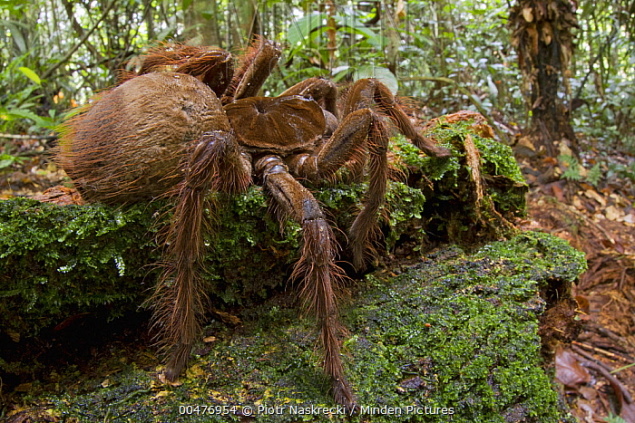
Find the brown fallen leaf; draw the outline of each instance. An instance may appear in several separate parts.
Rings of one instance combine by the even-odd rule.
[[[78,190],[59,185],[50,188],[46,190],[41,194],[34,195],[32,198],[39,201],[44,202],[53,203],[61,206],[66,205],[80,205],[84,204],[83,200],[77,191]]]
[[[237,325],[241,324],[241,320],[239,317],[226,312],[221,311],[217,309],[212,309],[213,313],[215,314],[225,323],[233,325]]]
[[[556,379],[564,385],[570,388],[577,389],[578,385],[585,384],[591,380],[591,376],[585,368],[581,366],[576,355],[566,349],[559,349],[556,353],[555,361],[556,373]]]

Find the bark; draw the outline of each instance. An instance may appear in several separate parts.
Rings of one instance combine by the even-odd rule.
[[[188,41],[196,45],[217,46],[221,44],[219,37],[219,20],[223,17],[216,15],[216,6],[215,2],[192,1],[192,2],[185,12],[185,22],[186,30],[185,35]],[[211,13],[212,17],[208,17]]]
[[[569,110],[558,96],[567,86],[566,77],[573,47],[573,29],[577,27],[577,22],[572,4],[567,0],[521,0],[510,9],[510,24],[512,31],[512,44],[518,53],[519,66],[522,72],[524,89],[531,112],[531,125],[526,131],[537,149],[552,157],[558,154],[557,145],[559,141],[565,142],[577,156],[576,138],[570,122]]]

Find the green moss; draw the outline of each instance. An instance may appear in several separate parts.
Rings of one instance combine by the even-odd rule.
[[[498,142],[493,139],[481,136],[474,128],[474,119],[457,121],[450,123],[442,117],[435,121],[435,124],[426,129],[425,135],[454,152],[450,161],[443,161],[439,159],[430,160],[429,164],[424,162],[418,165],[427,170],[431,179],[437,181],[444,179],[456,178],[462,166],[460,160],[466,155],[461,145],[469,133],[481,155],[482,174],[497,176],[503,176],[520,185],[525,185],[525,181],[515,160],[510,147]]]
[[[362,377],[354,381],[362,404],[373,404],[454,407],[453,421],[482,422],[507,421],[520,413],[524,421],[556,422],[560,416],[556,392],[552,389],[549,376],[541,367],[537,315],[544,311],[544,302],[537,297],[540,286],[555,278],[568,281],[575,279],[586,267],[582,254],[555,237],[538,233],[525,233],[509,241],[489,244],[472,256],[466,257],[458,250],[448,250],[412,268],[391,281],[372,279],[368,283],[380,289],[352,314],[356,335],[347,344],[349,353],[356,357],[352,374]],[[428,421],[447,421],[447,416],[428,416]],[[378,416],[373,422],[392,421],[388,416]]]
[[[557,237],[538,232],[528,232],[518,235],[512,242],[502,243],[493,243],[483,247],[475,257],[497,257],[501,260],[508,261],[529,275],[532,280],[543,281],[554,279],[565,281],[573,280],[582,272],[586,270],[587,265],[584,253],[571,248],[567,242]],[[534,256],[529,260],[524,256],[527,249],[534,251]]]
[[[97,205],[89,207],[74,206],[60,207],[25,199],[17,199],[10,201],[0,201],[0,295],[5,301],[0,302],[0,326],[11,333],[14,338],[37,332],[40,328],[59,323],[61,318],[111,304],[125,304],[135,308],[144,292],[138,287],[151,272],[147,265],[158,256],[154,255],[153,235],[149,231],[151,217],[145,206],[136,206],[124,211]],[[111,318],[122,314],[125,307],[112,307]]]
[[[207,272],[206,276],[210,283],[210,290],[227,304],[250,305],[254,298],[263,299],[272,288],[281,286],[286,279],[288,267],[297,259],[297,252],[300,240],[300,226],[291,222],[285,223],[282,229],[270,212],[261,188],[253,185],[247,192],[231,197],[223,197],[218,199],[213,233],[208,237],[209,248],[206,263]]]
[[[455,246],[436,252],[418,264],[405,268],[397,277],[386,277],[386,271],[370,275],[356,288],[355,300],[342,309],[350,335],[344,342],[343,354],[349,378],[361,409],[360,421],[376,423],[400,421],[413,422],[555,422],[567,420],[567,414],[558,406],[558,396],[541,364],[537,318],[544,308],[536,307],[538,286],[553,278],[573,279],[586,268],[578,252],[549,234],[525,233],[509,241],[489,244],[473,255],[467,255]],[[329,397],[327,383],[322,375],[311,322],[297,319],[296,310],[281,305],[279,297],[262,305],[244,310],[241,316],[244,325],[233,331],[225,327],[213,329],[217,340],[198,349],[199,357],[193,360],[181,386],[171,387],[153,382],[152,372],[143,372],[131,363],[119,373],[80,384],[73,384],[72,392],[30,399],[37,403],[47,404],[49,411],[68,420],[124,422],[210,422],[243,421],[239,413],[246,405],[256,412],[263,407],[255,420],[259,422],[348,421]],[[334,415],[291,413],[291,405],[300,411],[332,409]],[[201,415],[203,409],[229,413]],[[388,415],[389,407],[403,415]]]
[[[440,118],[432,122],[425,131],[425,135],[452,151],[451,157],[442,159],[424,156],[404,138],[397,138],[396,154],[412,175],[411,180],[417,180],[416,186],[422,190],[427,199],[425,210],[423,215],[426,229],[436,237],[461,244],[466,247],[481,244],[490,240],[511,236],[514,231],[509,225],[501,224],[502,220],[510,221],[525,214],[526,204],[525,196],[528,187],[524,180],[510,148],[491,139],[478,135],[479,131],[475,131],[472,120],[448,123],[446,119]],[[466,141],[468,136],[480,154],[480,183],[484,188],[484,197],[480,203],[475,201],[475,185],[471,181],[469,165],[466,158]]]

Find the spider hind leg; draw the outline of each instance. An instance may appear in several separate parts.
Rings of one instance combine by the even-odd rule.
[[[316,318],[319,330],[319,340],[323,350],[323,367],[326,374],[331,378],[333,394],[336,401],[348,408],[354,406],[355,401],[350,387],[345,377],[340,352],[340,338],[344,330],[339,320],[337,305],[337,287],[344,276],[342,269],[335,263],[336,244],[332,229],[326,221],[318,203],[308,189],[303,186],[288,172],[288,168],[279,156],[269,155],[257,160],[255,167],[257,173],[262,175],[267,192],[282,210],[285,215],[290,217],[302,225],[303,241],[301,255],[293,270],[291,279],[301,281],[300,295],[304,311]]]

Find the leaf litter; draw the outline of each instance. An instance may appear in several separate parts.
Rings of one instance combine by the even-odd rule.
[[[574,292],[582,328],[580,335],[569,345],[562,345],[555,353],[555,380],[560,383],[572,413],[582,423],[613,421],[635,422],[635,321],[635,182],[629,177],[604,179],[593,185],[584,181],[557,179],[557,175],[562,174],[556,161],[537,163],[535,158],[531,164],[527,159],[521,165],[532,187],[528,200],[528,217],[522,226],[528,229],[544,230],[565,239],[585,253],[588,263],[588,271],[581,276]],[[620,153],[605,158],[635,163],[635,157]],[[618,415],[622,420],[615,420]]]

